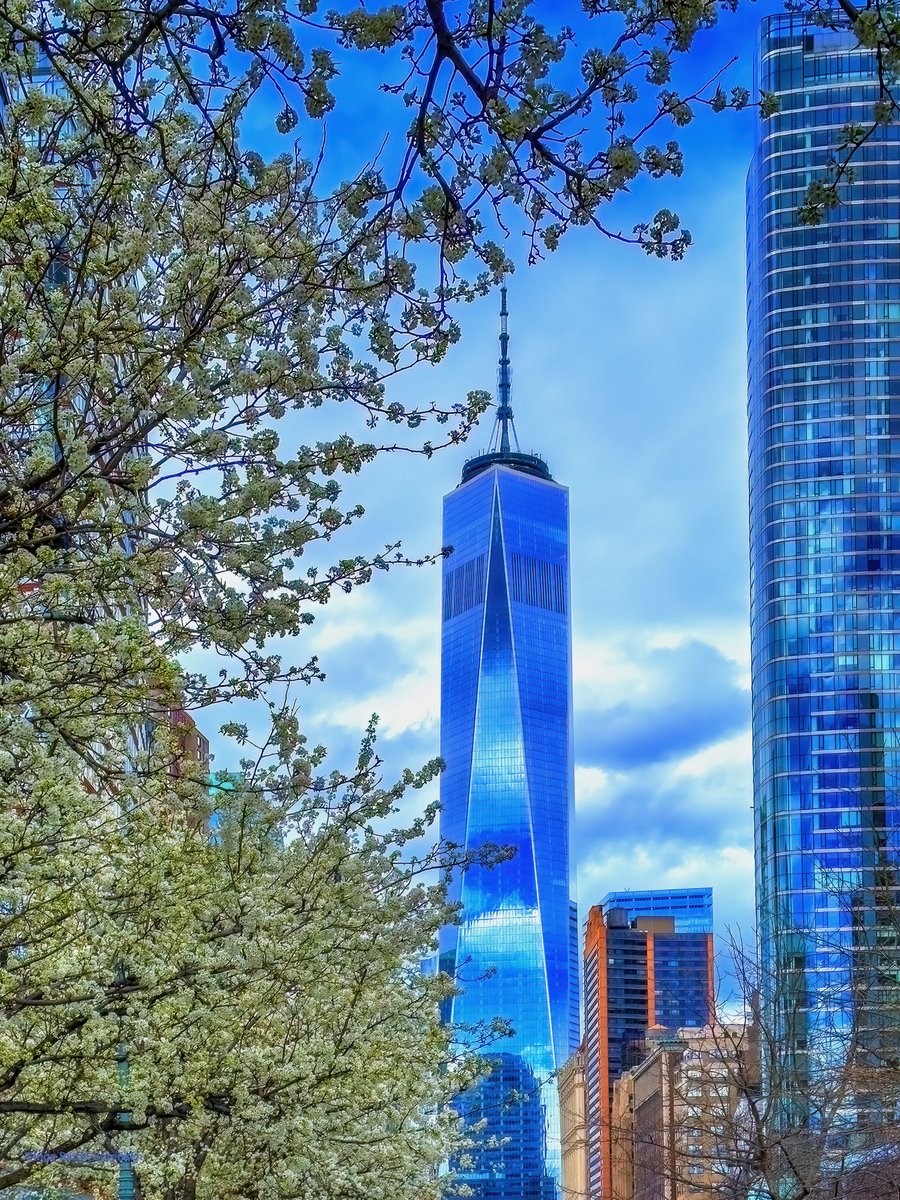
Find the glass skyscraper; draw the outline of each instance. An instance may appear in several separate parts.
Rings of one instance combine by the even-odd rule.
[[[855,179],[818,227],[803,227],[796,217],[809,182],[824,175],[845,126],[870,124],[877,95],[874,57],[856,46],[855,36],[812,27],[796,16],[777,16],[761,24],[758,85],[779,98],[779,114],[761,122],[748,185],[749,442],[754,783],[758,922],[766,993],[790,1077],[812,1087],[836,1070],[852,1045],[855,1062],[881,1062],[897,1018],[898,930],[896,868],[900,812],[897,789],[900,683],[900,126],[895,122],[877,128],[855,156]]]
[[[441,751],[446,764],[441,786],[441,835],[471,852],[489,844],[513,847],[515,854],[492,869],[473,867],[454,878],[452,896],[461,906],[461,924],[442,931],[441,966],[457,978],[460,989],[449,1016],[474,1042],[484,1024],[501,1017],[513,1032],[484,1051],[495,1065],[475,1092],[460,1097],[459,1108],[468,1118],[487,1122],[467,1166],[455,1164],[458,1174],[482,1200],[558,1200],[560,1171],[559,1118],[555,1071],[562,1067],[579,1042],[579,977],[577,920],[570,852],[573,792],[568,490],[553,480],[543,460],[520,451],[512,422],[505,291],[502,305],[499,399],[492,449],[465,464],[460,485],[444,500],[444,544],[452,547],[443,569]]]

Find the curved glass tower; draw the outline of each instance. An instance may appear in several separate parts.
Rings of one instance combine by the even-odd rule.
[[[441,966],[456,977],[462,992],[452,1002],[451,1018],[474,1043],[483,1025],[501,1017],[513,1031],[485,1050],[494,1067],[481,1086],[458,1101],[464,1115],[486,1123],[466,1167],[455,1164],[458,1174],[483,1200],[557,1200],[560,1174],[559,1117],[554,1072],[563,1065],[579,1041],[577,921],[569,846],[573,801],[568,490],[553,481],[543,460],[518,450],[510,409],[505,288],[502,307],[499,400],[492,450],[466,463],[460,485],[444,500],[444,544],[452,547],[443,570],[441,752],[446,764],[441,787],[441,836],[472,851],[489,843],[514,847],[515,855],[492,869],[473,867],[453,880],[453,899],[461,904],[461,923],[442,932]]]
[[[799,225],[796,215],[810,181],[824,174],[845,125],[870,123],[876,95],[874,58],[857,48],[854,36],[813,28],[798,17],[777,16],[762,22],[758,86],[777,95],[781,111],[762,123],[748,183],[749,438],[754,781],[758,921],[766,987],[788,1076],[807,1095],[847,1085],[844,1063],[882,1065],[892,1051],[898,1015],[898,739],[900,735],[900,129],[896,122],[877,129],[856,155],[856,179],[818,228]],[[847,1092],[851,1124],[860,1102]]]

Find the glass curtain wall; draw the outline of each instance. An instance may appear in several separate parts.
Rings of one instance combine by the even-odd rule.
[[[749,443],[754,780],[758,920],[765,990],[794,1100],[815,1121],[814,1099],[847,1085],[846,1064],[880,1066],[896,1052],[897,976],[897,775],[900,690],[900,238],[900,126],[895,122],[875,129],[855,157],[855,179],[818,227],[803,227],[796,217],[809,182],[824,175],[844,126],[869,126],[877,94],[874,58],[856,48],[854,36],[808,27],[800,17],[778,16],[762,22],[757,83],[779,98],[779,114],[761,122],[748,184]],[[843,1105],[845,1124],[859,1125],[860,1106],[878,1101],[853,1094],[852,1084]]]
[[[477,1030],[498,1017],[513,1031],[485,1050],[495,1069],[474,1093],[459,1098],[462,1112],[487,1124],[461,1177],[484,1200],[555,1200],[559,1195],[560,1162],[558,1101],[554,1076],[579,1042],[577,923],[569,844],[573,798],[568,503],[568,491],[553,481],[539,458],[499,451],[468,463],[461,485],[444,499],[444,543],[454,548],[443,566],[441,752],[447,766],[442,779],[441,835],[473,852],[488,843],[512,847],[516,854],[492,869],[473,868],[453,879],[453,898],[461,904],[461,925],[442,931],[441,966],[456,976],[462,992],[453,1000],[450,1018],[476,1040]],[[487,1139],[504,1139],[489,1149]]]

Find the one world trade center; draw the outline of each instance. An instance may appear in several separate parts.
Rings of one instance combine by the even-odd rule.
[[[554,1075],[578,1045],[579,1035],[578,931],[570,847],[573,801],[572,716],[568,490],[553,480],[543,459],[519,449],[510,402],[506,291],[502,292],[498,405],[490,450],[465,463],[460,484],[444,500],[442,541],[453,549],[443,562],[441,752],[446,764],[441,790],[443,838],[473,852],[488,843],[510,847],[514,853],[492,869],[473,867],[454,878],[452,898],[460,905],[460,923],[442,931],[441,964],[459,983],[450,1018],[466,1033],[499,1018],[512,1030],[484,1051],[493,1068],[481,1084],[458,1101],[465,1118],[485,1125],[456,1175],[482,1200],[556,1200],[560,1195],[559,1111]]]

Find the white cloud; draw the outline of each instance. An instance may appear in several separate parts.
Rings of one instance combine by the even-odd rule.
[[[750,731],[748,729],[733,737],[704,748],[674,764],[673,773],[674,778],[708,776],[717,770],[734,768],[742,777],[748,772],[752,762],[752,751]]]
[[[575,765],[575,786],[576,796],[580,797],[582,802],[586,802],[588,797],[594,797],[601,794],[610,782],[610,773],[599,768]]]

